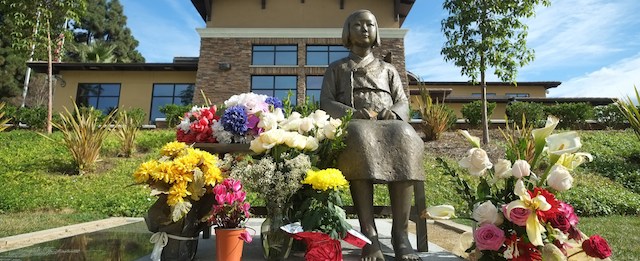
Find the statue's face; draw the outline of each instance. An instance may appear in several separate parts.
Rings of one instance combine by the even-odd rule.
[[[366,48],[372,47],[374,43],[377,36],[377,32],[376,23],[375,17],[370,13],[364,12],[366,13],[361,13],[355,16],[350,23],[350,40],[353,45],[361,47]]]

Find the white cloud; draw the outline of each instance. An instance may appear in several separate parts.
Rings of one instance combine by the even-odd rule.
[[[640,52],[634,56],[626,59],[621,60],[611,65],[589,73],[583,76],[573,78],[564,82],[559,86],[550,90],[549,97],[615,97],[620,98],[628,96],[635,96],[633,85],[640,87]]]

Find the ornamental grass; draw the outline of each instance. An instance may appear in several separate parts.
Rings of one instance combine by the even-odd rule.
[[[3,131],[9,127],[4,125],[9,122],[10,119],[8,118],[4,118],[4,114],[6,114],[2,110],[6,104],[7,103],[1,102],[0,105],[0,132]]]
[[[422,130],[425,135],[426,140],[429,141],[437,140],[440,138],[441,134],[448,130],[456,121],[456,116],[454,112],[443,104],[436,103],[434,104],[429,92],[424,85],[419,85],[420,91],[420,96],[417,100],[422,118]]]
[[[117,114],[116,135],[122,143],[121,144],[120,151],[119,155],[125,157],[130,157],[135,150],[135,140],[137,136],[140,129],[140,124],[139,120],[134,117],[129,116],[126,111],[121,111]]]
[[[110,123],[116,113],[115,109],[101,120],[93,111],[96,109],[90,108],[86,113],[82,113],[74,101],[74,112],[70,112],[66,107],[64,113],[60,113],[60,121],[52,123],[54,127],[61,131],[63,138],[63,144],[68,148],[77,167],[80,175],[95,170],[95,164],[99,159],[100,150],[105,139],[111,129]]]
[[[640,139],[640,111],[638,107],[632,101],[631,97],[627,96],[626,99],[621,99],[616,102],[619,108],[624,115],[628,120],[631,127],[634,131],[637,137]],[[635,85],[634,88],[637,102],[640,102],[640,94]]]

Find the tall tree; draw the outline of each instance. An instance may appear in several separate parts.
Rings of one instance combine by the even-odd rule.
[[[17,51],[12,46],[13,41],[11,35],[12,31],[16,30],[16,26],[13,17],[9,12],[9,6],[4,5],[0,5],[0,100],[10,101],[13,98],[19,94],[22,87],[22,82],[26,68],[25,59],[26,61],[26,53]]]
[[[447,61],[453,61],[461,70],[461,74],[470,77],[475,84],[480,75],[483,111],[482,115],[483,135],[483,143],[489,143],[488,130],[486,88],[486,82],[485,73],[489,67],[494,68],[496,74],[502,81],[516,83],[517,69],[534,60],[534,51],[526,47],[527,27],[520,19],[532,17],[535,13],[535,7],[541,4],[545,6],[550,5],[550,0],[445,0],[442,7],[449,12],[449,16],[442,21],[442,30],[446,38],[446,42],[443,47],[441,53]]]
[[[80,50],[87,47],[78,46],[84,44],[88,46],[95,44],[112,48],[114,58],[112,62],[124,63],[129,62],[144,62],[144,58],[136,49],[138,42],[133,36],[130,29],[126,25],[127,18],[124,14],[122,5],[119,0],[88,0],[87,15],[83,16],[79,21],[73,24],[74,38],[76,48],[72,48],[68,53],[68,60],[82,62]]]
[[[67,34],[66,26],[61,26],[69,20],[77,20],[79,16],[85,11],[86,4],[86,0],[50,0],[28,1],[0,0],[0,6],[7,9],[7,14],[13,14],[12,18],[15,23],[15,30],[11,33],[12,39],[13,47],[22,50],[27,50],[34,42],[37,49],[46,49],[48,65],[48,103],[47,132],[51,134],[52,128],[51,122],[52,116],[52,99],[53,85],[52,62],[54,55],[54,49],[59,50],[58,42],[52,41],[52,35],[56,36],[61,35],[63,41],[65,32]],[[24,32],[36,27],[42,24],[42,30],[38,30],[33,35],[25,34]]]

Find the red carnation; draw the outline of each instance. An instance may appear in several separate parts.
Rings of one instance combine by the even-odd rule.
[[[587,255],[593,257],[604,259],[610,257],[612,253],[611,249],[606,240],[598,235],[594,235],[582,242],[582,248]]]
[[[555,195],[544,189],[536,187],[533,191],[528,191],[532,198],[541,195],[545,198],[546,202],[550,204],[551,208],[547,211],[537,211],[536,213],[543,223],[547,222],[551,219],[555,217],[555,216],[559,211],[560,205],[560,201],[556,199]]]

